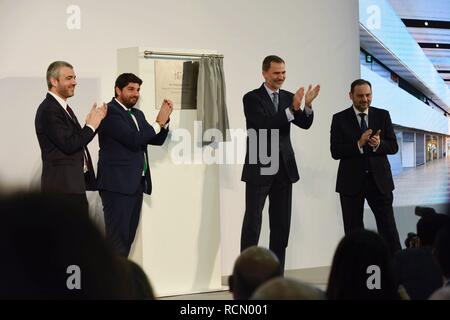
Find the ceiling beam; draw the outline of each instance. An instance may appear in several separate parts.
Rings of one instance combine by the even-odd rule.
[[[421,48],[435,49],[439,50],[440,49],[450,49],[450,43],[426,43],[420,42],[418,43]]]
[[[430,20],[410,19],[402,19],[402,20],[406,27],[428,28],[443,29],[450,29],[450,21],[444,21]]]

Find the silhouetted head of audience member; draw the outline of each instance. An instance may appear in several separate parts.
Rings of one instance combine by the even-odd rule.
[[[398,288],[394,275],[390,253],[386,243],[377,233],[366,230],[360,230],[348,234],[341,240],[335,252],[330,272],[327,290],[327,298],[333,300],[359,300],[384,299],[388,300],[395,299],[399,299]]]
[[[447,286],[450,286],[450,231],[450,227],[446,226],[439,231],[436,237],[433,248],[433,253],[445,279]]]
[[[450,224],[450,217],[446,215],[442,214],[431,214],[424,216],[417,222],[417,235],[419,239],[419,247],[432,246],[438,233],[440,229]]]
[[[248,300],[251,296],[256,288],[268,280],[281,275],[281,269],[279,261],[273,252],[265,248],[254,246],[252,246],[243,251],[237,259],[234,266],[233,273],[229,278],[229,287],[235,300]]]
[[[128,290],[130,295],[130,299],[147,300],[152,300],[156,299],[152,288],[150,282],[145,273],[140,266],[131,260],[121,256],[117,257],[123,265],[127,276],[130,280],[128,284]]]
[[[434,208],[429,207],[417,206],[415,208],[415,215],[421,217],[425,217],[437,214]]]
[[[450,300],[450,286],[445,286],[447,287],[443,287],[435,291],[429,298],[429,300]]]
[[[2,219],[0,226],[0,252],[2,252],[2,262],[0,266],[0,299],[128,299],[137,298],[133,293],[128,273],[105,241],[101,233],[90,220],[85,208],[63,195],[32,193],[19,193],[14,195],[4,196],[0,199],[0,212]]]
[[[266,282],[257,288],[251,298],[251,300],[325,300],[326,298],[325,293],[321,290],[311,285],[301,281],[282,277],[277,277]]]
[[[418,246],[419,244],[419,238],[417,234],[413,232],[409,232],[407,235],[407,238],[406,238],[404,243],[406,248],[414,248]]]

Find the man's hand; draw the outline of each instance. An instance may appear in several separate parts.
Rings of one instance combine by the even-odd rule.
[[[102,120],[106,117],[107,111],[107,106],[104,102],[99,108],[96,103],[94,103],[91,110],[87,116],[86,119],[86,124],[92,126],[96,131],[99,126]]]
[[[371,136],[368,143],[370,147],[377,148],[379,146],[380,142],[380,134],[381,130],[379,130],[372,136]]]
[[[369,140],[372,133],[372,129],[367,129],[362,135],[358,141],[358,144],[361,149]]]
[[[156,119],[156,122],[160,124],[165,125],[169,120],[171,112],[172,114],[173,108],[173,102],[169,100],[165,99],[164,99],[159,112]]]
[[[295,111],[299,110],[304,96],[304,87],[300,87],[296,92],[294,95],[293,100],[293,107]]]
[[[317,97],[320,91],[320,86],[319,84],[312,88],[312,85],[309,85],[308,89],[305,95],[305,106],[309,107],[313,106],[312,105],[313,100]]]

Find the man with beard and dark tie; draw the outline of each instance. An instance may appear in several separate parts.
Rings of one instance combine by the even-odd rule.
[[[168,126],[169,118],[173,108],[173,103],[165,99],[155,121],[151,125],[147,122],[143,112],[136,107],[139,97],[142,80],[132,73],[123,73],[117,78],[115,84],[115,96],[108,105],[108,115],[102,123],[99,129],[99,137],[98,186],[103,205],[106,233],[107,238],[121,256],[128,256],[137,230],[143,199],[143,193],[150,195],[152,190],[152,184],[147,149],[147,145],[162,145],[168,134]]]
[[[363,79],[357,79],[351,85],[349,96],[353,103],[350,107],[338,113],[334,114],[331,125],[330,146],[333,159],[340,160],[337,176],[336,189],[340,196],[345,234],[364,228],[363,217],[365,199],[374,214],[379,234],[387,243],[392,253],[401,249],[398,232],[396,226],[392,204],[394,184],[387,155],[396,153],[398,149],[395,132],[388,111],[371,106],[372,96],[372,88],[371,83]]]

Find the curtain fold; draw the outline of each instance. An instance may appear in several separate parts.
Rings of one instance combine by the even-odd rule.
[[[229,135],[228,133],[229,125],[226,102],[226,89],[224,72],[223,67],[223,58],[219,57],[202,57],[199,61],[199,68],[197,88],[197,120],[202,121],[203,127],[202,138],[203,136],[203,132],[209,129],[217,129],[222,133],[223,141],[229,141]],[[202,141],[204,143],[210,143],[214,141]]]

